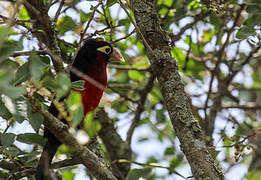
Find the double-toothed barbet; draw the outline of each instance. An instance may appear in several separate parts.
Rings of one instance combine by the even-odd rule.
[[[107,76],[106,67],[107,63],[112,62],[119,62],[124,60],[118,51],[112,47],[109,43],[99,39],[89,39],[84,42],[83,46],[79,49],[78,53],[72,65],[72,67],[83,73],[87,75],[105,87],[107,87]],[[44,136],[47,140],[40,158],[35,176],[37,180],[42,180],[49,179],[49,167],[56,152],[58,148],[62,143],[45,127],[44,130]],[[84,109],[84,115],[93,110],[98,106],[104,90],[96,85],[87,81],[84,77],[80,77],[75,74],[71,72],[70,74],[70,78],[72,82],[80,80],[84,80],[84,90],[76,90],[81,94],[82,98],[82,102]],[[49,108],[49,112],[56,117],[58,116],[58,111],[53,103]],[[66,120],[60,119],[64,122]]]

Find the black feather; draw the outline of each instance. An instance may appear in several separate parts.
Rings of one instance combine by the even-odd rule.
[[[91,70],[95,69],[95,66],[99,66],[99,62],[97,60],[96,62],[97,52],[97,48],[105,46],[109,46],[112,48],[110,44],[104,41],[100,41],[95,39],[89,39],[84,42],[84,44],[80,49],[74,61],[72,66],[78,70],[86,74]],[[57,150],[62,143],[45,127],[44,130],[44,136],[47,140],[47,142],[44,147],[38,165],[35,176],[36,180],[49,180],[50,176],[49,171],[52,160]],[[49,109],[49,112],[56,117],[58,117],[58,113],[59,113],[54,104],[52,103]],[[76,81],[81,79],[73,73],[71,71],[70,75],[71,81]],[[103,56],[106,61],[109,59],[109,55],[104,54]],[[66,119],[61,119],[62,122],[66,123]],[[66,98],[64,98],[60,100],[62,101]]]

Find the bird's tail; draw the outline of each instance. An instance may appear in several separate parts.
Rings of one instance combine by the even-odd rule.
[[[47,129],[45,129],[45,138],[46,136],[48,140],[43,149],[40,160],[39,159],[38,165],[35,176],[36,180],[48,180],[52,179],[49,171],[52,160],[58,148],[61,144],[61,142]]]

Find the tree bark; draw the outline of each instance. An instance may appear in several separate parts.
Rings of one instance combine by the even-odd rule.
[[[58,45],[57,36],[55,30],[54,22],[52,21],[48,15],[48,10],[43,1],[27,0],[23,2],[25,7],[26,8],[31,19],[32,20],[34,21],[33,26],[34,31],[33,34],[37,38],[39,42],[45,44],[47,48],[48,48],[55,53],[55,55],[59,56],[59,59],[53,60],[54,67],[57,72],[64,72],[62,57],[64,61],[67,58],[60,55],[62,54],[60,49]]]
[[[74,159],[77,161],[79,160],[82,164],[86,166],[86,167],[93,176],[99,180],[117,180],[117,179],[103,162],[99,158],[96,154],[91,151],[86,147],[83,146],[79,144],[75,138],[68,132],[68,126],[66,125],[51,114],[46,110],[32,102],[32,104],[34,104],[34,108],[35,108],[45,117],[44,124],[62,143],[66,145],[73,150],[72,154]]]
[[[131,0],[131,6],[134,12],[134,16],[137,24],[138,30],[143,37],[144,45],[149,44],[150,47],[146,46],[147,53],[151,63],[154,74],[155,73],[160,85],[162,95],[172,123],[181,144],[181,149],[184,153],[191,167],[193,175],[196,179],[210,179],[214,180],[219,179],[224,179],[224,175],[218,166],[215,164],[213,159],[206,147],[205,140],[198,122],[193,117],[189,104],[188,98],[184,90],[184,85],[178,72],[178,67],[176,61],[171,57],[170,48],[167,36],[161,28],[157,17],[155,5],[157,1],[153,0]]]
[[[96,118],[100,123],[102,127],[101,129],[98,133],[104,144],[106,148],[108,155],[109,161],[110,159],[113,174],[117,177],[118,180],[125,180],[130,170],[130,163],[119,163],[116,161],[120,159],[131,160],[132,156],[132,151],[129,145],[124,141],[121,138],[114,127],[114,123],[113,122],[107,115],[104,110],[105,109],[100,109],[102,110],[99,110],[96,116]]]

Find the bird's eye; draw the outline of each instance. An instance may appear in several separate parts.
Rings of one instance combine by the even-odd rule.
[[[112,48],[109,46],[104,46],[97,49],[97,50],[108,55],[112,52]]]
[[[108,55],[111,51],[111,48],[106,48],[105,51]]]

